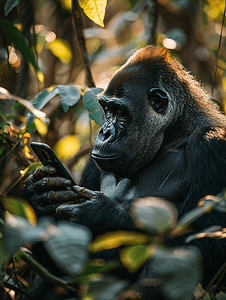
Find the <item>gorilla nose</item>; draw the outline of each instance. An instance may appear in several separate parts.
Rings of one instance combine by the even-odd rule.
[[[111,141],[115,139],[116,137],[116,131],[115,126],[111,123],[110,123],[107,125],[102,127],[101,132],[103,136],[103,139],[101,140],[106,141]]]

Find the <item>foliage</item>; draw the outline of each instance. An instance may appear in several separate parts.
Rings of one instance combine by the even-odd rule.
[[[52,219],[44,219],[37,224],[35,213],[29,204],[18,198],[18,187],[25,178],[40,165],[30,148],[30,141],[35,140],[43,141],[51,145],[73,174],[79,176],[98,129],[102,125],[104,118],[102,110],[97,101],[97,97],[106,85],[106,80],[130,55],[133,50],[145,45],[150,38],[148,30],[151,26],[150,15],[145,1],[123,1],[123,6],[119,0],[107,6],[107,1],[79,0],[79,4],[86,16],[96,24],[104,28],[98,28],[86,20],[85,28],[76,26],[77,43],[74,38],[75,33],[72,29],[72,13],[82,18],[79,8],[73,13],[72,4],[76,7],[76,0],[58,0],[59,6],[54,7],[55,15],[49,17],[49,22],[31,23],[33,18],[30,7],[31,1],[25,1],[26,11],[19,0],[6,0],[3,8],[5,16],[0,19],[1,46],[0,59],[0,147],[1,181],[0,194],[4,195],[0,202],[0,221],[1,225],[0,248],[0,265],[4,267],[1,280],[2,286],[15,290],[17,294],[25,292],[17,288],[17,283],[21,278],[18,270],[26,263],[47,280],[77,293],[73,285],[75,281],[83,292],[82,298],[111,300],[131,283],[111,275],[111,271],[124,266],[130,272],[136,272],[154,255],[158,261],[165,261],[161,276],[170,271],[167,276],[173,281],[162,280],[162,286],[173,291],[179,285],[188,295],[192,295],[193,285],[188,282],[183,282],[182,268],[177,266],[179,256],[165,246],[166,240],[189,231],[190,226],[197,218],[215,209],[226,213],[225,190],[219,195],[201,199],[198,207],[191,211],[178,221],[176,209],[166,201],[154,198],[138,199],[133,205],[130,212],[136,225],[143,232],[112,232],[98,237],[92,243],[89,229],[66,223],[55,224]],[[225,0],[202,0],[200,14],[196,13],[198,7],[191,7],[191,1],[177,0],[158,1],[160,15],[164,11],[164,18],[160,18],[160,32],[156,33],[158,45],[164,45],[202,80],[214,99],[225,106],[226,85],[225,58],[219,43],[219,37],[225,42],[225,28],[222,22],[225,11]],[[28,254],[29,250],[21,250],[23,246],[45,241],[46,249],[54,263],[69,276],[70,280],[63,280],[51,274]],[[119,247],[123,248],[120,252],[120,262],[89,260],[88,253]],[[192,240],[205,237],[214,238],[225,238],[225,230],[216,226],[188,237],[184,243],[189,244]],[[194,293],[196,299],[225,299],[226,295],[222,291],[217,294],[215,288],[205,291],[199,284]],[[185,256],[185,260],[180,261],[189,271],[195,270],[198,277],[199,269],[191,268],[194,259],[181,248],[177,250]],[[36,8],[36,18],[47,14],[53,10],[48,8],[48,1],[43,0]],[[86,80],[91,69],[98,87]],[[188,19],[200,24],[200,29],[186,23]],[[174,18],[176,26],[172,29],[167,20]],[[86,72],[80,71],[82,64],[81,52],[85,63]],[[60,22],[61,32],[52,24]],[[214,83],[211,76],[215,71]],[[188,55],[187,48],[193,53]],[[105,16],[106,7],[109,14]],[[7,213],[3,214],[2,206]],[[221,273],[226,269],[223,265]],[[40,13],[40,8],[46,11]],[[57,18],[52,22],[53,17]]]

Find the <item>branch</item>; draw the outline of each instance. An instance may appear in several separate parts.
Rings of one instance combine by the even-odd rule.
[[[58,285],[67,287],[70,290],[74,292],[77,292],[77,290],[68,284],[68,282],[52,274],[39,263],[31,256],[24,252],[25,251],[20,250],[17,254],[26,262],[41,276],[46,280],[52,284],[54,285]]]
[[[85,43],[85,39],[83,33],[84,26],[81,13],[81,9],[79,7],[78,0],[72,0],[72,11],[74,24],[77,36],[78,43],[80,47],[82,54],[84,62],[86,77],[86,85],[89,87],[95,87],[95,83],[92,75],[89,61]]]
[[[148,42],[149,46],[151,44],[156,45],[156,36],[157,38],[156,31],[158,19],[158,13],[157,4],[157,0],[146,0],[146,7],[148,14],[148,18],[149,18],[147,26],[149,32],[148,33],[149,39],[148,37]]]

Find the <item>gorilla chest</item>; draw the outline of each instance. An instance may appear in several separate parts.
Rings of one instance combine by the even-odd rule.
[[[152,196],[157,197],[161,197],[165,199],[176,203],[181,201],[184,189],[185,184],[184,183],[183,176],[175,176],[174,172],[161,176],[154,174],[147,174],[146,176],[142,176],[142,180],[137,179],[133,180],[127,179],[129,178],[124,178],[117,182],[114,176],[110,174],[104,175],[101,182],[101,192],[108,197],[112,199],[117,198],[121,199],[128,200],[141,197]]]
[[[137,173],[136,173],[132,179],[124,178],[117,182],[116,178],[111,174],[104,174],[101,183],[101,192],[112,199],[117,198],[125,199],[125,201],[130,199],[149,196],[160,197],[175,203],[183,201],[183,195],[186,195],[187,168],[184,159],[183,151],[177,151],[179,152],[170,153],[170,155],[163,156],[150,165],[148,165]]]

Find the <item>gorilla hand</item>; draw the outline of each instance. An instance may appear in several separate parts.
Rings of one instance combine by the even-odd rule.
[[[78,203],[80,203],[78,194],[72,190],[67,189],[71,184],[70,180],[64,178],[58,177],[53,177],[56,170],[52,167],[48,166],[44,166],[35,170],[35,172],[28,179],[26,183],[22,193],[22,197],[28,201],[33,207],[38,217],[45,215],[49,215],[55,213],[56,207],[60,204],[71,201]]]
[[[90,228],[94,236],[101,234],[108,231],[121,230],[127,230],[134,229],[135,227],[129,215],[128,210],[130,203],[123,203],[118,199],[113,199],[106,197],[103,193],[96,191],[92,191],[88,189],[78,186],[73,186],[73,190],[79,197],[88,199],[85,203],[77,204],[71,204],[65,205],[63,204],[58,207],[56,211],[62,218],[77,222],[86,226]]]

